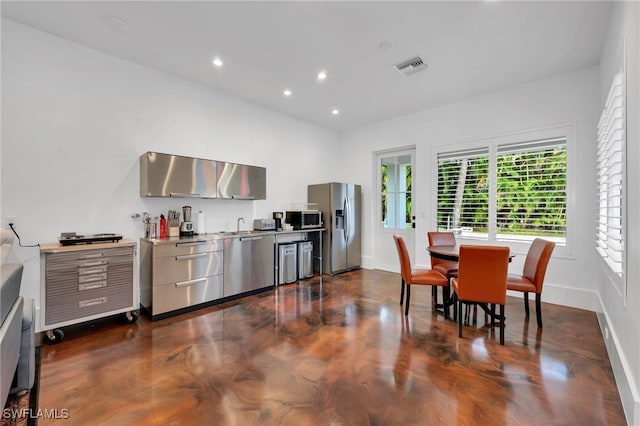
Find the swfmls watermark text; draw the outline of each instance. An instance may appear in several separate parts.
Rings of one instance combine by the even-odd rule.
[[[69,408],[55,409],[38,409],[22,408],[18,409],[6,408],[2,410],[2,417],[6,419],[28,418],[35,419],[70,419]]]

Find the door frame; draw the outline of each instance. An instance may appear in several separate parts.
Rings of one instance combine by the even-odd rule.
[[[381,182],[381,159],[383,158],[404,155],[411,155],[411,172],[412,176],[411,187],[412,213],[413,218],[416,218],[415,210],[416,206],[415,191],[416,187],[415,183],[416,173],[416,149],[415,145],[386,149],[373,152],[373,175],[374,183],[372,186],[375,192],[374,210],[373,219],[375,231],[373,237],[374,242],[373,265],[374,269],[389,270],[393,272],[400,272],[399,263],[395,248],[393,248],[394,256],[398,268],[391,268],[381,264],[380,251],[382,244],[389,245],[393,244],[391,237],[394,234],[401,234],[405,239],[406,243],[411,259],[415,259],[415,228],[401,230],[397,228],[392,228],[386,229],[381,227],[382,218]]]

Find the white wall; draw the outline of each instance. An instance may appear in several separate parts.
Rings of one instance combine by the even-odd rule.
[[[638,331],[640,323],[640,234],[640,141],[640,4],[636,2],[614,2],[601,60],[600,107],[604,105],[613,75],[617,72],[622,61],[624,40],[626,39],[627,81],[627,230],[626,238],[627,260],[626,268],[627,290],[627,303],[624,305],[624,297],[615,292],[609,277],[609,269],[603,262],[599,263],[598,274],[598,289],[602,305],[602,314],[599,318],[602,328],[609,331],[609,337],[606,342],[614,372],[629,424],[640,425],[640,338]]]
[[[2,19],[2,143],[1,147],[2,185],[1,225],[6,226],[6,216],[17,216],[17,229],[25,244],[57,241],[60,232],[71,231],[82,233],[116,232],[135,240],[143,233],[142,222],[129,216],[147,211],[155,215],[189,204],[206,212],[207,231],[235,229],[237,217],[245,217],[244,229],[250,229],[253,217],[271,217],[271,212],[287,210],[292,202],[306,202],[306,184],[332,180],[334,173],[333,153],[338,143],[337,133],[272,111],[247,102],[61,39],[8,20]],[[267,201],[208,200],[139,198],[139,155],[149,150],[251,164],[267,168]],[[16,257],[25,264],[22,294],[36,299],[39,308],[39,249],[15,247]]]
[[[341,143],[347,159],[358,158],[362,160],[344,163],[342,179],[362,184],[364,193],[363,204],[363,265],[374,266],[375,241],[375,216],[374,152],[378,150],[416,145],[416,174],[414,180],[414,204],[417,221],[415,245],[415,263],[427,265],[429,261],[425,251],[427,244],[426,232],[432,228],[432,192],[436,185],[432,178],[433,168],[433,147],[471,139],[528,129],[540,128],[560,123],[574,124],[577,131],[577,143],[572,147],[574,193],[569,196],[573,212],[570,216],[575,231],[571,243],[572,255],[568,257],[554,257],[549,266],[543,293],[543,301],[595,310],[598,306],[596,292],[597,288],[594,244],[595,192],[595,157],[596,141],[595,130],[598,118],[599,76],[597,67],[543,80],[506,90],[382,122],[348,132],[341,136]],[[522,251],[510,267],[515,272],[521,270],[526,251]]]

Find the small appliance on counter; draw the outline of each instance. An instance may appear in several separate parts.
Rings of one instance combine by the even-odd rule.
[[[272,216],[275,222],[275,228],[277,231],[281,231],[283,227],[282,226],[283,222],[284,214],[283,212],[273,212],[273,216]]]
[[[180,236],[187,236],[189,237],[194,235],[194,226],[191,220],[191,206],[183,206],[182,211],[183,209],[183,216],[184,220],[180,226]]]
[[[274,219],[262,218],[260,219],[254,219],[253,224],[253,228],[254,230],[265,231],[276,230],[276,220]]]
[[[69,232],[67,233],[62,233],[59,239],[59,243],[64,246],[70,245],[83,244],[103,243],[108,242],[117,242],[123,239],[122,235],[111,233],[94,234],[86,235],[78,235],[74,232]]]
[[[321,228],[323,225],[323,220],[322,211],[307,209],[305,210],[300,210],[286,211],[286,223],[293,225],[294,230]]]
[[[180,212],[173,210],[169,210],[167,218],[168,232],[168,237],[176,237],[180,236]]]

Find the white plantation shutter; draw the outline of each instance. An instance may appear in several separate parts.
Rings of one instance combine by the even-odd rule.
[[[438,168],[438,197],[437,202],[438,230],[454,229],[459,230],[464,229],[466,234],[486,239],[488,230],[489,164],[489,148],[480,148],[451,152],[442,152],[437,154]]]
[[[625,170],[624,158],[625,144],[625,99],[624,76],[620,71],[614,77],[598,126],[598,145],[597,152],[598,170],[599,212],[597,226],[597,250],[615,274],[622,278],[624,267],[624,192]]]
[[[518,240],[518,236],[535,235],[544,238],[553,238],[559,243],[566,241],[566,199],[567,137],[556,138],[500,145],[497,148],[497,180],[498,186],[496,190],[497,208],[496,214],[497,240]]]

